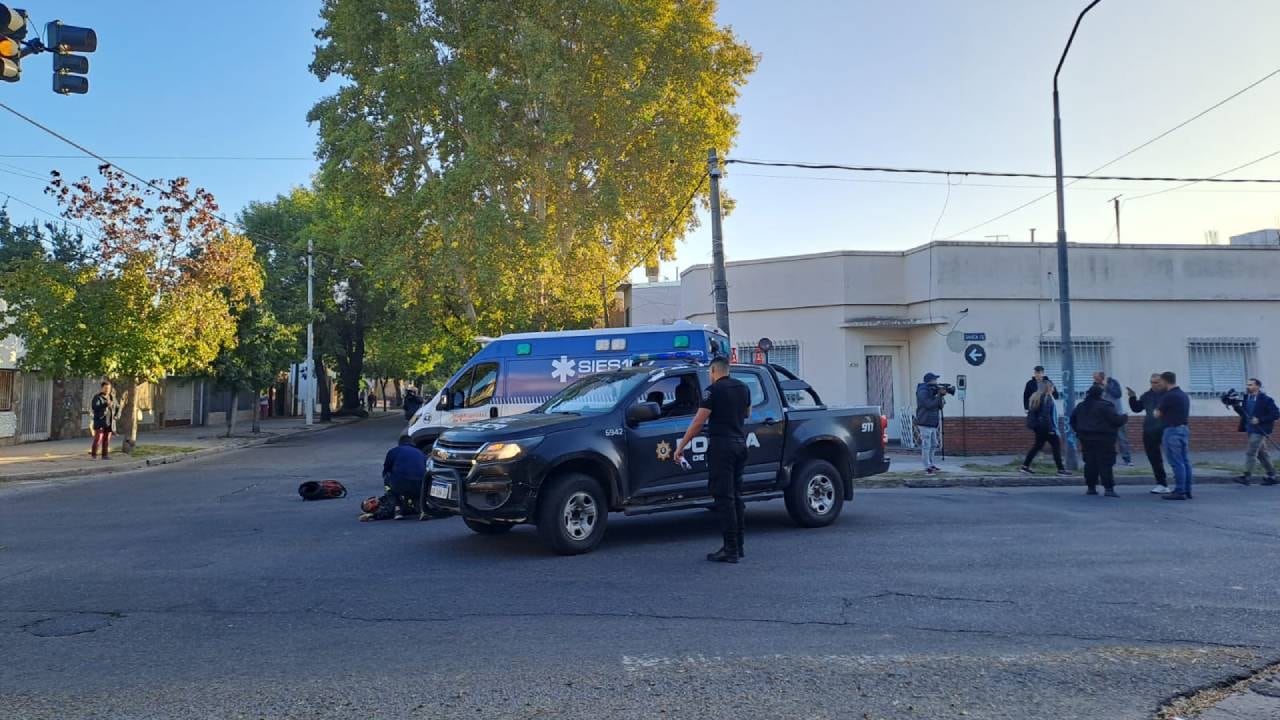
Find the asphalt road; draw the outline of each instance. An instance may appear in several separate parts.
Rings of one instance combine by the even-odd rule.
[[[204,460],[122,475],[0,488],[0,718],[758,718],[1146,718],[1175,694],[1241,676],[1280,659],[1280,488],[1204,486],[1190,503],[1169,503],[1132,490],[1116,501],[1065,488],[862,491],[835,527],[806,531],[791,526],[780,503],[749,505],[748,559],[738,567],[705,562],[703,555],[717,544],[713,515],[703,511],[612,520],[604,545],[591,555],[569,558],[548,555],[529,527],[499,538],[475,536],[458,521],[357,523],[357,498],[377,492],[380,457],[400,427],[384,419]],[[333,477],[347,482],[352,498],[303,504],[294,491],[302,480]]]

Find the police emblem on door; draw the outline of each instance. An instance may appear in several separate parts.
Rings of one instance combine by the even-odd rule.
[[[656,455],[658,460],[665,461],[670,459],[672,450],[671,445],[666,441],[664,440],[659,442],[656,448]]]

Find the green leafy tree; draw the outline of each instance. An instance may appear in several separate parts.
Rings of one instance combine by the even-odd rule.
[[[757,60],[751,51],[715,21],[712,0],[547,0],[535,3],[482,0],[413,1],[325,0],[312,71],[324,81],[334,76],[348,81],[314,108],[309,118],[320,124],[321,185],[375,222],[382,231],[367,238],[383,263],[374,273],[393,287],[415,337],[443,358],[467,354],[475,334],[584,326],[600,315],[600,294],[620,282],[634,265],[655,254],[670,258],[676,243],[697,221],[686,209],[692,195],[703,201],[706,149],[728,149],[739,125],[731,108]]]
[[[168,374],[205,373],[219,352],[236,342],[236,311],[261,293],[261,273],[248,240],[227,232],[215,216],[218,206],[209,192],[190,188],[187,180],[156,181],[144,187],[131,182],[111,166],[101,166],[99,184],[88,178],[69,183],[55,173],[47,192],[56,198],[67,217],[97,229],[96,245],[85,250],[87,262],[81,264],[52,253],[17,261],[0,278],[0,294],[9,308],[0,325],[0,334],[16,334],[25,344],[24,368],[58,377],[109,376],[119,383],[124,405],[120,431],[130,449],[136,441],[136,385],[146,381],[158,381]]]
[[[236,344],[225,347],[212,364],[212,373],[218,385],[226,389],[230,397],[226,423],[228,438],[233,434],[238,398],[244,392],[258,393],[273,384],[280,374],[292,362],[296,338],[296,329],[280,323],[268,307],[259,302],[250,302],[237,317]],[[253,432],[259,432],[258,412],[254,411]]]

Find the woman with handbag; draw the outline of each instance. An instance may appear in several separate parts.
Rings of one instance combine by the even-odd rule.
[[[1034,433],[1034,443],[1026,456],[1020,471],[1025,474],[1035,474],[1030,466],[1045,443],[1050,444],[1058,475],[1068,476],[1072,473],[1065,470],[1062,459],[1060,439],[1057,432],[1058,418],[1054,384],[1046,378],[1041,381],[1038,391],[1032,395],[1028,403],[1026,427]]]

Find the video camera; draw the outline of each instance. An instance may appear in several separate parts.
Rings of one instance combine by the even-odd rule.
[[[1220,396],[1220,400],[1225,406],[1234,407],[1243,402],[1243,399],[1236,389],[1232,388]]]
[[[943,383],[936,383],[936,393],[940,395],[956,395],[956,389],[954,385]]]

